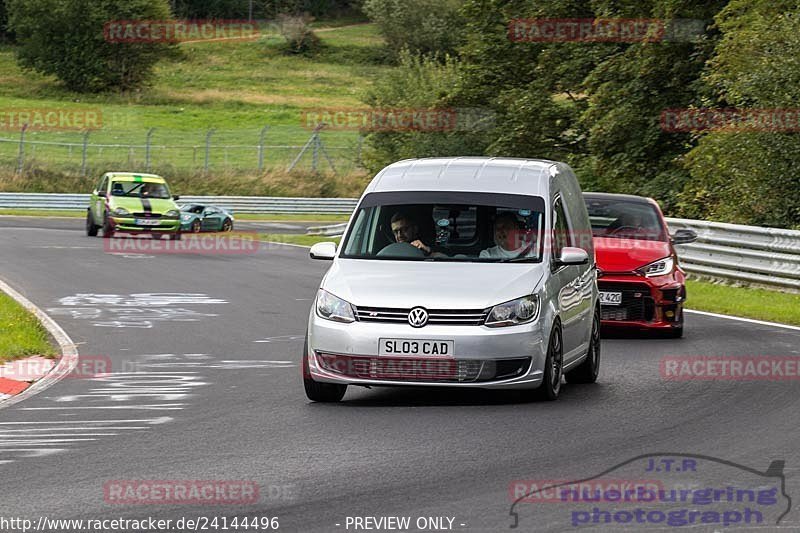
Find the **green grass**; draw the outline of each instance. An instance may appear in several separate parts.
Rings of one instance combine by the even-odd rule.
[[[800,325],[800,294],[787,293],[765,289],[738,287],[695,280],[687,280],[687,308],[704,311],[794,325]]]
[[[260,240],[272,242],[276,242],[290,244],[294,244],[304,246],[311,246],[320,242],[335,242],[338,244],[340,241],[340,237],[320,236],[286,234],[285,234],[259,234]]]
[[[46,330],[39,322],[37,318],[4,293],[0,292],[0,363],[23,357],[35,355],[52,356],[56,355],[56,350],[51,344]]]
[[[234,215],[236,219],[246,221],[250,220],[255,221],[278,222],[347,222],[350,215],[302,213],[292,214],[250,214],[242,213]],[[86,213],[82,210],[47,210],[25,209],[4,209],[0,208],[0,215],[11,216],[52,217],[83,218]]]
[[[303,110],[363,107],[359,97],[375,78],[392,67],[386,65],[383,41],[373,24],[325,27],[319,33],[325,48],[312,57],[284,55],[280,47],[280,39],[270,35],[254,41],[185,43],[179,46],[179,57],[159,63],[150,87],[134,93],[77,94],[65,89],[52,77],[21,70],[15,62],[13,46],[0,44],[0,109],[100,110],[104,126],[90,134],[89,143],[110,145],[89,150],[89,165],[93,170],[112,167],[140,169],[144,160],[144,149],[110,146],[118,144],[144,144],[147,130],[155,127],[151,157],[155,168],[198,168],[203,162],[206,131],[214,128],[210,164],[213,169],[255,169],[258,161],[257,148],[261,128],[269,126],[265,139],[265,166],[269,169],[284,169],[299,151],[291,146],[303,145],[310,136],[310,128],[303,121]],[[49,168],[74,171],[80,167],[80,146],[68,147],[40,145],[26,150],[26,161],[36,160]],[[347,164],[357,151],[358,131],[324,131],[322,137],[341,174],[353,169]],[[29,140],[81,143],[82,133],[75,131],[30,131],[25,136]],[[0,167],[11,168],[16,163],[17,142],[0,142]],[[18,141],[19,131],[0,131],[0,139]],[[308,167],[310,154],[302,166]]]

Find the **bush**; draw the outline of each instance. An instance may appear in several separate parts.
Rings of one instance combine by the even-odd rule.
[[[172,46],[165,43],[111,43],[104,39],[104,26],[108,21],[123,20],[167,20],[171,18],[167,0],[128,0],[121,2],[106,0],[8,0],[9,28],[15,32],[19,44],[18,61],[22,67],[58,77],[69,89],[80,92],[97,92],[108,89],[130,90],[139,87],[148,80],[157,61],[171,52]]]
[[[401,52],[398,67],[379,78],[365,96],[364,100],[371,108],[389,110],[441,110],[444,116],[456,116],[454,127],[444,127],[437,132],[435,127],[428,131],[378,131],[366,134],[363,160],[368,169],[375,171],[392,162],[403,158],[467,155],[483,155],[490,132],[493,126],[493,114],[485,109],[470,109],[457,106],[459,81],[462,74],[462,65],[452,56],[431,57],[419,56],[406,50]],[[447,115],[454,111],[454,115]]]
[[[8,30],[7,26],[8,20],[8,16],[6,4],[5,0],[0,0],[0,42],[7,40],[13,40],[13,35]]]
[[[462,41],[461,37],[465,21],[459,13],[460,1],[454,0],[364,0],[363,11],[377,24],[391,49],[398,57],[402,49],[407,49],[415,53],[438,53],[455,54]]]
[[[310,55],[320,50],[322,46],[321,40],[314,32],[310,26],[311,18],[307,16],[299,16],[281,15],[277,18],[281,34],[286,41],[283,47],[284,51],[291,54],[297,54]]]

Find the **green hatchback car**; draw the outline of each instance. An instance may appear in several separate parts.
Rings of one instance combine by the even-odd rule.
[[[86,232],[88,236],[97,236],[101,227],[105,238],[109,238],[118,232],[133,234],[149,234],[158,239],[165,234],[175,241],[181,239],[181,228],[180,211],[175,202],[179,196],[171,196],[166,180],[158,175],[121,172],[107,172],[101,178],[91,197],[86,220]]]

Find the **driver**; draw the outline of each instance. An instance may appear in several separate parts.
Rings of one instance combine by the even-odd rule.
[[[393,215],[391,219],[391,230],[397,243],[407,243],[421,250],[428,256],[431,252],[431,248],[423,243],[419,238],[419,227],[406,213],[398,212]]]
[[[480,252],[479,257],[487,259],[511,259],[525,255],[530,255],[533,247],[526,239],[522,239],[523,231],[517,218],[512,212],[505,212],[498,215],[495,220],[494,227],[494,239],[496,246],[485,249]]]

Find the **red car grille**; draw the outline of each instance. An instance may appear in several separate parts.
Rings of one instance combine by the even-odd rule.
[[[622,297],[620,305],[601,305],[601,320],[608,321],[652,321],[655,313],[655,306],[649,285],[642,283],[603,282],[601,279],[598,283],[599,290],[603,292],[622,292]]]

